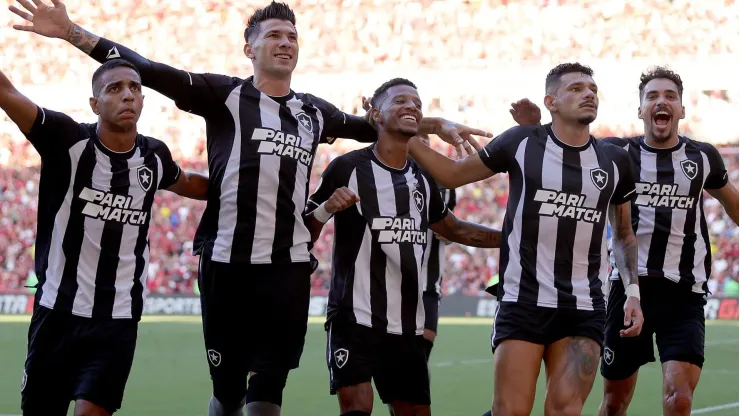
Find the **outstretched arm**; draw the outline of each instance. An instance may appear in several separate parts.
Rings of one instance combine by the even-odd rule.
[[[409,150],[412,157],[427,170],[436,181],[447,188],[454,188],[485,179],[494,175],[494,172],[488,168],[477,154],[472,154],[465,158],[460,160],[453,160],[437,152],[426,145],[417,137],[413,137],[409,142]]]
[[[495,248],[500,247],[501,241],[501,231],[490,228],[482,225],[469,222],[458,219],[450,210],[447,215],[440,221],[429,226],[436,233],[451,241],[470,246],[485,248]]]
[[[630,201],[617,205],[610,205],[609,211],[610,221],[613,228],[613,250],[617,266],[628,297],[624,307],[625,311],[625,326],[633,325],[619,332],[624,337],[638,336],[642,327],[643,318],[641,309],[637,268],[638,251],[637,241],[631,225]]]
[[[179,195],[185,197],[198,200],[206,200],[207,198],[209,177],[195,172],[185,172],[178,178],[177,182],[166,189]]]
[[[0,107],[19,128],[22,133],[27,134],[30,132],[38,113],[37,105],[18,91],[12,84],[2,71],[0,71]]]
[[[28,11],[22,11],[14,6],[10,6],[11,11],[27,21],[31,25],[13,25],[15,29],[39,34],[46,37],[63,39],[101,63],[109,59],[122,58],[133,64],[141,74],[143,85],[153,89],[174,100],[181,109],[198,113],[212,102],[213,94],[213,82],[220,82],[215,79],[208,79],[202,74],[194,74],[152,61],[124,46],[94,34],[71,21],[67,13],[65,5],[59,0],[51,0],[53,6],[49,6],[40,0],[34,0],[35,7],[26,0],[17,0]],[[208,77],[218,77],[209,73]]]

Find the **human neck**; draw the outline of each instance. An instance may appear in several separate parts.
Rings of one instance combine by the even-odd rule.
[[[645,144],[653,148],[660,149],[664,149],[671,148],[675,146],[679,143],[679,138],[677,133],[671,134],[670,138],[664,141],[660,142],[656,140],[650,130],[646,128],[645,133]]]
[[[290,93],[291,75],[287,75],[287,77],[276,77],[256,70],[253,79],[253,83],[256,89],[267,95],[277,97],[285,96]]]
[[[560,122],[554,120],[552,124],[552,129],[558,140],[559,140],[567,145],[574,147],[578,147],[586,145],[590,138],[589,126],[580,124],[571,124]]]
[[[114,152],[123,153],[130,151],[134,147],[137,134],[138,134],[136,128],[125,131],[117,131],[110,128],[103,122],[99,121],[96,129],[96,133],[100,141],[105,147]]]
[[[405,136],[399,137],[395,137],[387,133],[381,132],[377,142],[374,147],[376,156],[382,163],[392,168],[399,169],[403,169],[406,165],[409,153],[408,146],[410,138]]]

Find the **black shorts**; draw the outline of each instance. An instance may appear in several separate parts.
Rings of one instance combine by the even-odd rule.
[[[605,332],[605,347],[601,364],[601,373],[604,378],[611,380],[622,380],[631,376],[644,364],[655,361],[653,342],[654,333],[661,362],[680,361],[694,364],[701,368],[704,362],[705,325],[704,306],[706,302],[703,295],[692,292],[662,277],[640,277],[641,305],[645,319],[640,336],[630,338],[621,338],[618,332],[623,329],[625,294],[624,286],[621,280],[611,281],[607,307],[607,322]]]
[[[560,309],[521,304],[512,302],[499,302],[496,311],[491,339],[492,351],[503,341],[509,339],[520,340],[541,345],[548,346],[563,338],[570,337],[584,337],[594,340],[601,346],[603,342],[603,332],[606,316],[604,311],[593,311],[570,309]]]
[[[304,347],[308,317],[311,267],[310,263],[261,264],[222,263],[211,260],[212,244],[207,244],[201,256],[199,279],[206,356],[215,390],[219,386],[225,386],[235,396],[242,396],[245,391],[249,371],[281,376],[298,367]]]
[[[96,320],[57,311],[38,305],[34,310],[29,328],[28,349],[21,389],[21,405],[24,415],[66,416],[71,400],[87,400],[112,413],[121,408],[125,388],[133,362],[137,335],[138,323],[131,319],[116,319]]]
[[[396,401],[400,401],[420,405],[430,405],[430,381],[425,352],[423,335],[396,335],[383,332],[354,323],[341,322],[338,320],[328,325],[326,357],[330,375],[330,393],[334,396],[339,388],[356,385],[374,380],[379,397],[386,404]]]
[[[438,294],[431,292],[423,292],[423,303],[425,311],[425,324],[424,328],[432,331],[436,334],[438,331],[439,311],[439,307],[441,303],[441,298]]]

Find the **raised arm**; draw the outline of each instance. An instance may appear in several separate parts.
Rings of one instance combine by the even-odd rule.
[[[739,211],[738,200],[739,197],[737,188],[732,183],[728,181],[724,186],[718,189],[707,189],[707,192],[721,203],[727,214],[733,221],[738,226],[738,215]]]
[[[501,241],[501,231],[490,228],[482,225],[461,220],[456,217],[449,209],[447,215],[440,221],[429,226],[434,232],[451,241],[470,246],[485,248],[495,248],[500,247]]]
[[[13,25],[16,30],[32,32],[43,36],[65,40],[99,62],[117,58],[125,59],[135,65],[141,75],[143,85],[156,91],[175,101],[179,108],[201,115],[216,98],[214,87],[228,81],[228,77],[211,74],[194,74],[152,61],[124,46],[94,34],[71,21],[67,13],[65,5],[60,1],[52,0],[52,7],[39,0],[34,0],[36,8],[26,0],[17,0],[28,11],[23,11],[14,6],[10,6],[11,11],[27,21],[30,25]]]
[[[735,187],[729,180],[728,173],[723,160],[720,154],[714,146],[708,143],[699,142],[699,145],[706,154],[709,165],[709,172],[706,179],[704,187],[708,193],[718,200],[723,206],[728,216],[738,225],[738,191]]]
[[[18,91],[12,84],[2,71],[0,71],[0,107],[18,127],[22,133],[26,134],[30,133],[36,119],[38,112],[38,106]]]

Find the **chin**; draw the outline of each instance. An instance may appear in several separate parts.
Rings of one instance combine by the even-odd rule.
[[[589,125],[595,121],[596,120],[596,116],[594,115],[587,115],[589,116],[585,116],[578,119],[577,120],[580,124],[585,125]]]
[[[654,130],[653,129],[653,134],[652,136],[653,140],[654,140],[659,143],[663,143],[667,141],[671,138],[671,131],[668,131],[663,133],[659,133]]]
[[[399,128],[399,133],[404,136],[410,138],[417,135],[418,133],[418,129],[407,129],[401,128],[400,130]]]

